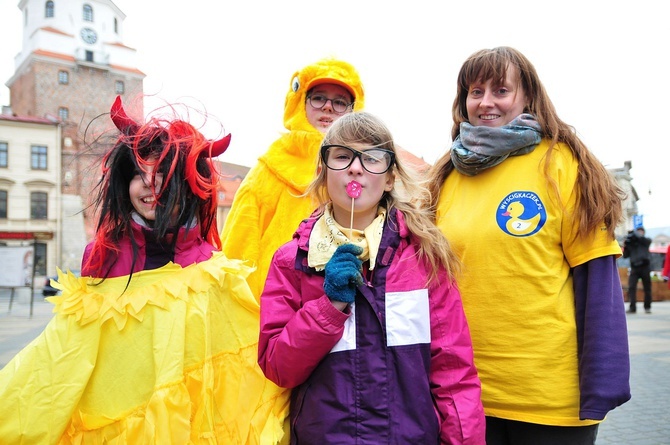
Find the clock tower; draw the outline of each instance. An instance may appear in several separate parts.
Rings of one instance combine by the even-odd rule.
[[[123,23],[126,15],[110,0],[21,0],[18,6],[23,16],[23,36],[21,52],[15,57],[15,73],[7,83],[10,93],[11,108],[14,114],[58,119],[62,124],[61,188],[63,197],[75,197],[83,217],[87,241],[92,238],[95,227],[95,216],[90,208],[94,188],[99,178],[99,163],[103,153],[90,144],[111,127],[110,119],[97,117],[108,112],[116,96],[121,95],[128,114],[139,120],[143,118],[143,103],[142,99],[144,74],[136,68],[136,50],[123,44]]]

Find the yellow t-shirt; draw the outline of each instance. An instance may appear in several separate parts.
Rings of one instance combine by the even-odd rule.
[[[576,198],[577,162],[567,147],[560,144],[554,148],[549,174],[556,182],[560,196],[560,203],[545,176],[543,159],[549,148],[549,141],[543,140],[532,153],[507,159],[502,163],[471,178],[453,171],[443,186],[438,204],[437,223],[463,261],[463,273],[459,280],[459,286],[472,337],[476,364],[482,383],[482,396],[486,414],[490,416],[541,424],[568,426],[589,425],[597,421],[579,421],[579,390],[577,344],[573,285],[570,269],[598,257],[621,254],[617,241],[608,238],[604,225],[598,232],[581,237],[577,235],[577,221],[572,215]]]

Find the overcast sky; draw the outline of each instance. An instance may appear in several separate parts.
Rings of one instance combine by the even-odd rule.
[[[626,160],[632,161],[633,184],[639,195],[638,207],[647,228],[670,226],[670,137],[664,120],[670,100],[667,68],[670,57],[670,5],[654,0],[619,1],[569,0],[546,2],[344,0],[335,2],[293,1],[224,1],[192,0],[170,4],[156,0],[115,0],[115,4],[126,14],[124,43],[138,51],[138,68],[145,73],[144,91],[168,101],[196,100],[233,135],[232,144],[221,160],[251,166],[283,129],[282,119],[284,99],[293,71],[323,57],[332,56],[347,60],[359,70],[366,91],[366,109],[384,119],[400,145],[431,163],[450,147],[451,111],[457,73],[464,59],[478,49],[510,45],[524,53],[534,64],[561,118],[575,127],[580,136],[607,168],[622,167]],[[20,51],[22,34],[18,0],[0,0],[0,80],[0,104],[7,105],[10,97],[4,84],[14,74],[14,55]]]

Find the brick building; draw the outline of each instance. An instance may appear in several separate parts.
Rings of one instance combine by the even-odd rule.
[[[58,119],[62,124],[61,188],[63,196],[80,197],[81,207],[77,212],[82,216],[87,240],[93,235],[95,217],[89,210],[93,187],[97,183],[100,154],[89,145],[112,125],[106,117],[111,103],[117,95],[123,96],[125,107],[130,115],[139,118],[143,116],[142,92],[144,74],[136,68],[136,50],[123,44],[123,22],[126,15],[110,0],[91,0],[82,3],[70,0],[22,0],[18,6],[23,14],[23,39],[21,51],[15,58],[15,73],[6,84],[10,91],[11,110],[14,115]]]

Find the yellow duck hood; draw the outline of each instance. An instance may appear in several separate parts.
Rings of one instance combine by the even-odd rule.
[[[272,144],[269,149],[259,160],[278,177],[287,184],[302,192],[314,177],[316,171],[318,151],[324,135],[313,127],[307,119],[305,108],[307,92],[314,86],[324,83],[331,83],[343,86],[349,90],[354,100],[353,110],[357,111],[362,109],[364,105],[364,89],[358,73],[352,65],[346,62],[330,58],[326,58],[305,67],[297,71],[292,75],[285,101],[284,126],[289,132],[283,135]]]
[[[354,98],[354,111],[361,110],[364,105],[364,93],[363,86],[358,73],[352,65],[346,62],[330,58],[326,58],[307,66],[296,72],[291,76],[289,88],[285,101],[284,126],[290,131],[300,131],[319,132],[308,122],[305,110],[307,92],[316,85],[326,83],[336,84],[348,89]]]

